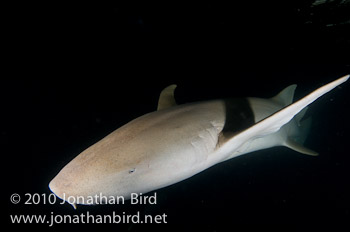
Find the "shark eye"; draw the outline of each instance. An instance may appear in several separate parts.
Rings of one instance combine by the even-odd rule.
[[[134,173],[136,169],[134,168],[129,170],[129,174]]]

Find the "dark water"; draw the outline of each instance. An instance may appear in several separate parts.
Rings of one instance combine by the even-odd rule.
[[[215,166],[197,176],[157,191],[157,205],[131,205],[129,201],[123,205],[81,206],[75,211],[68,205],[44,203],[25,205],[26,193],[50,194],[48,183],[64,165],[82,151],[125,123],[155,109],[160,91],[169,84],[177,83],[176,98],[179,104],[213,98],[246,97],[246,96],[271,97],[290,84],[297,83],[296,98],[301,98],[312,90],[349,72],[350,64],[343,54],[349,53],[349,44],[344,29],[347,25],[341,24],[342,19],[314,20],[314,25],[302,21],[309,20],[305,15],[300,16],[297,9],[298,4],[271,10],[268,6],[251,9],[250,6],[235,6],[237,10],[228,10],[226,5],[119,7],[116,9],[35,9],[25,12],[15,10],[17,16],[12,23],[18,27],[13,29],[13,50],[7,60],[11,71],[1,83],[2,115],[1,140],[5,189],[3,201],[7,205],[7,224],[15,229],[30,227],[47,228],[47,224],[12,224],[9,215],[68,215],[90,212],[95,215],[117,214],[133,214],[139,211],[141,215],[167,215],[167,224],[56,224],[53,228],[113,228],[115,231],[139,231],[147,227],[148,229],[174,229],[219,231],[227,226],[233,230],[269,228],[269,229],[295,230],[305,228],[303,223],[312,228],[326,226],[346,226],[350,217],[350,157],[347,150],[349,139],[349,82],[335,89],[312,104],[306,116],[312,116],[313,120],[311,131],[306,143],[308,147],[321,153],[319,158],[302,155],[286,148],[273,148],[248,154]],[[12,204],[9,199],[14,192],[23,198],[19,204]],[[301,8],[301,15],[312,8]],[[335,26],[326,26],[325,23],[334,22]]]

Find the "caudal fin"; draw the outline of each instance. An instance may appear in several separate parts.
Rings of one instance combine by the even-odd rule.
[[[318,155],[318,153],[304,146],[304,143],[310,131],[312,120],[311,116],[308,118],[303,120],[303,118],[308,108],[309,107],[305,107],[301,112],[294,117],[295,119],[296,124],[297,122],[296,129],[297,131],[291,135],[288,135],[287,139],[281,144],[293,150],[307,155],[316,156]]]
[[[308,95],[292,104],[285,107],[268,117],[258,122],[251,127],[234,136],[230,139],[220,148],[226,152],[231,152],[237,150],[244,144],[248,142],[256,139],[262,137],[272,134],[276,132],[283,126],[292,120],[294,116],[303,111],[303,109],[320,97],[333,89],[337,86],[347,81],[350,75],[347,75],[336,80],[317,89]],[[285,145],[293,149],[302,153],[312,155],[316,155],[317,153],[306,148],[305,148],[294,140],[287,140]]]
[[[300,143],[299,143],[294,140],[290,138],[289,138],[285,141],[284,146],[285,146],[295,151],[299,152],[303,154],[314,156],[318,156],[318,153],[312,150],[305,147]]]

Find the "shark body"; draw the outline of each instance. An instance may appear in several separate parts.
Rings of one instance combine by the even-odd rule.
[[[310,122],[308,119],[301,121],[304,115],[308,105],[327,92],[349,79],[349,74],[332,82],[318,89],[296,102],[292,103],[296,85],[291,85],[271,99],[251,98],[220,100],[176,105],[174,98],[175,85],[171,85],[161,92],[157,111],[142,116],[124,125],[84,151],[66,165],[50,183],[49,187],[54,194],[62,199],[68,196],[87,198],[101,193],[105,196],[130,198],[131,193],[146,193],[178,182],[188,178],[214,165],[232,158],[254,151],[276,146],[286,146],[307,155],[317,155],[317,153],[303,146]]]

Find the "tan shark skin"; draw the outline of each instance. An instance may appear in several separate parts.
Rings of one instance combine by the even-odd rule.
[[[63,199],[69,196],[86,198],[101,193],[105,196],[130,198],[130,193],[144,193],[173,184],[190,177],[216,164],[231,158],[253,151],[279,145],[286,145],[287,136],[284,130],[286,124],[296,126],[293,117],[308,105],[324,94],[347,80],[349,74],[316,90],[297,102],[288,106],[280,105],[273,99],[266,103],[274,105],[269,112],[259,113],[268,117],[256,119],[255,125],[236,133],[229,137],[224,136],[222,132],[226,121],[226,112],[224,100],[217,100],[173,106],[176,102],[171,99],[170,103],[163,102],[160,110],[142,116],[124,125],[84,151],[66,165],[50,183],[49,187],[56,196]],[[252,105],[261,102],[250,98]],[[166,97],[173,96],[171,93],[167,92]],[[302,148],[298,148],[301,153]],[[308,154],[308,150],[303,153]]]

